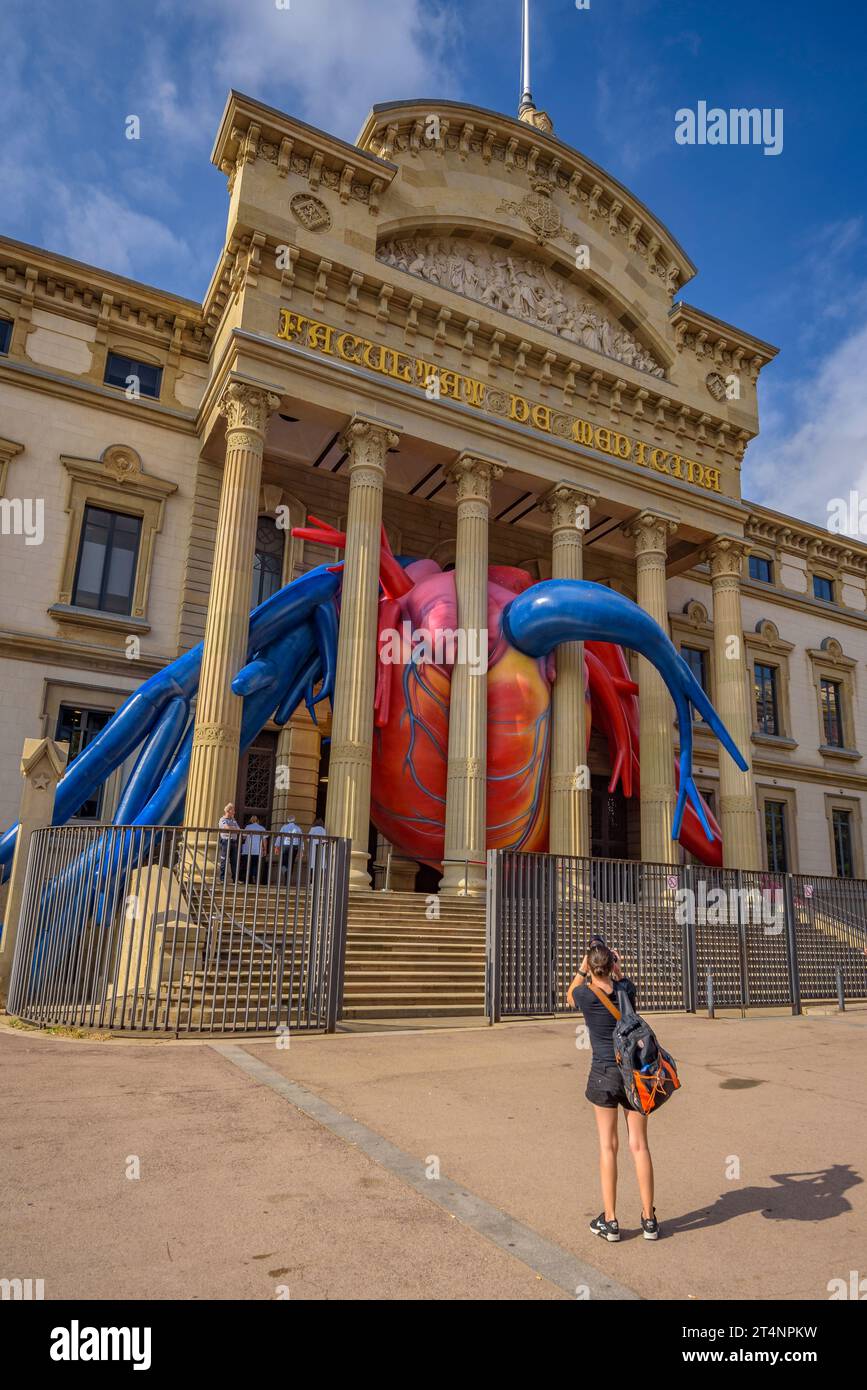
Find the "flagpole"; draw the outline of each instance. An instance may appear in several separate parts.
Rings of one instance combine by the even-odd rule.
[[[530,9],[529,0],[523,0],[522,45],[522,89],[520,109],[522,110],[533,105],[533,101],[531,89],[530,36]]]

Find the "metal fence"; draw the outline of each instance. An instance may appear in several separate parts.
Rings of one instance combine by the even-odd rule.
[[[278,834],[253,843],[247,833],[185,828],[76,826],[38,830],[32,837],[7,1010],[36,1024],[181,1035],[272,1032],[276,1030],[334,1029],[341,1007],[348,899],[348,841],[323,836],[281,840]]]
[[[694,1010],[707,1007],[785,1006],[799,1012],[802,1000],[867,999],[867,882],[790,875],[492,850],[488,865],[487,953],[486,993],[488,1017],[550,1014],[566,1009],[565,995],[594,934],[618,948],[626,975],[637,981],[641,1006],[649,1010]]]

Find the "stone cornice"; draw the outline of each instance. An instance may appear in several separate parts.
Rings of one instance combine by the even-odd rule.
[[[200,304],[31,245],[0,237],[0,298],[31,311],[35,308],[96,325],[98,329],[121,330],[127,337],[175,352],[206,358],[209,350]]]
[[[361,148],[389,161],[407,152],[411,157],[429,152],[422,139],[428,116],[435,115],[440,119],[441,139],[433,145],[434,157],[453,149],[463,161],[472,157],[487,165],[494,159],[532,180],[542,179],[554,189],[564,192],[573,204],[583,204],[587,218],[607,225],[612,236],[623,237],[625,245],[665,282],[672,294],[695,275],[696,267],[666,227],[647,208],[607,172],[554,136],[518,119],[462,103],[433,99],[381,104],[373,107],[356,141]]]
[[[837,538],[820,526],[788,517],[752,503],[744,502],[749,509],[745,530],[747,538],[762,545],[798,554],[814,564],[818,562],[843,572],[847,570],[862,575],[867,574],[867,543],[842,534]]]
[[[736,373],[744,371],[754,383],[762,368],[778,355],[779,349],[680,300],[672,308],[669,317],[675,332],[675,344],[678,351],[691,350],[699,360],[706,359],[709,368],[726,368]]]
[[[226,174],[231,188],[240,168],[261,158],[273,163],[281,176],[301,175],[314,193],[320,186],[334,188],[343,203],[353,198],[368,204],[372,212],[376,211],[378,199],[394,178],[397,170],[389,161],[375,157],[329,134],[233,90],[229,95],[211,157],[213,163]]]

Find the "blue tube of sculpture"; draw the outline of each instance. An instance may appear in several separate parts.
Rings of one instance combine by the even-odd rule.
[[[202,656],[201,644],[143,683],[74,762],[58,786],[54,823],[63,825],[137,747],[142,749],[121,796],[114,824],[129,827],[129,834],[116,839],[110,856],[98,842],[62,876],[78,875],[98,903],[117,899],[118,876],[148,851],[150,836],[140,828],[179,824],[183,811],[193,739],[190,709],[198,688]],[[708,837],[712,836],[692,774],[694,706],[741,769],[748,767],[714,708],[665,633],[644,610],[607,587],[583,581],[541,581],[517,596],[503,611],[503,634],[514,647],[532,657],[543,657],[567,641],[611,642],[636,650],[656,667],[674,700],[680,735],[681,778],[672,834],[678,838],[687,797],[692,802]],[[244,699],[239,747],[244,751],[270,719],[285,725],[303,699],[314,713],[316,704],[332,696],[336,666],[340,566],[320,567],[298,578],[251,614],[246,663],[231,682],[234,692]],[[6,872],[13,857],[17,825],[0,838],[0,872]]]
[[[642,608],[609,588],[585,581],[563,579],[539,582],[512,601],[503,612],[503,631],[509,641],[525,654],[542,657],[567,641],[613,642],[636,651],[652,663],[664,681],[675,705],[678,720],[681,768],[680,785],[671,837],[678,839],[687,797],[692,803],[709,840],[712,836],[700,795],[692,776],[693,727],[691,707],[695,707],[742,771],[749,767],[709,700],[666,634]]]

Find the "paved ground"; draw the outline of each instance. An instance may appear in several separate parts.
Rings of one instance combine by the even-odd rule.
[[[828,1298],[828,1280],[865,1270],[867,1109],[859,1074],[867,1036],[867,1010],[844,1015],[734,1019],[656,1017],[655,1026],[683,1069],[685,1088],[650,1124],[664,1239],[654,1246],[636,1237],[638,1200],[624,1133],[619,1216],[628,1236],[616,1248],[591,1237],[586,1224],[599,1210],[594,1118],[582,1095],[589,1054],[576,1049],[572,1019],[426,1032],[299,1037],[285,1051],[271,1041],[241,1044],[86,1042],[0,1029],[1,1162],[0,1277],[44,1278],[46,1298],[569,1298],[579,1286],[598,1297]],[[138,1157],[141,1177],[127,1178],[130,1157]]]

